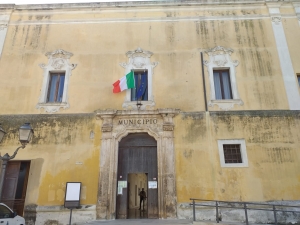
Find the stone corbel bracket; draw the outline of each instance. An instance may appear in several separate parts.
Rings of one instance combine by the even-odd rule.
[[[269,14],[271,18],[272,23],[276,25],[277,25],[281,24],[282,20],[282,19],[281,15],[280,10],[281,3],[279,2],[269,2],[268,1],[267,6],[269,10]]]
[[[102,119],[103,121],[102,127],[101,128],[102,132],[112,132],[113,128],[112,123],[113,125],[113,119],[115,116],[117,112],[117,110],[109,109],[105,110],[99,110],[95,111],[96,113],[97,119]]]
[[[46,64],[43,63],[38,65],[43,69],[43,83],[40,98],[39,96],[39,101],[35,108],[39,109],[44,108],[46,112],[51,113],[58,112],[60,108],[66,109],[70,107],[68,99],[68,89],[70,76],[72,75],[72,70],[76,68],[77,64],[70,63],[69,59],[74,55],[69,52],[59,49],[57,50],[52,52],[48,52],[45,54],[48,59],[48,63]],[[47,102],[48,87],[50,78],[50,72],[65,72],[65,78],[62,102],[57,103],[53,102]]]
[[[180,113],[180,110],[178,109],[158,109],[159,115],[160,113],[163,119],[163,131],[174,131],[174,126],[173,119],[176,115]]]
[[[7,24],[0,24],[0,30],[2,30],[7,29]]]

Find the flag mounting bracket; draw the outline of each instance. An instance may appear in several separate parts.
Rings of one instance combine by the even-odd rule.
[[[135,105],[137,105],[137,109],[140,110],[140,109],[143,104],[142,105],[141,101],[137,100],[137,104]]]

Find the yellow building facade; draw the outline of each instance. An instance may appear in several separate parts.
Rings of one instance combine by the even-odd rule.
[[[157,1],[35,5],[0,5],[0,125],[7,133],[0,146],[1,156],[8,152],[11,156],[18,145],[18,127],[28,121],[34,129],[33,140],[9,163],[17,163],[19,170],[11,200],[20,200],[20,208],[28,224],[63,224],[69,220],[69,211],[63,207],[67,182],[81,182],[81,208],[73,211],[73,222],[77,223],[100,219],[110,220],[129,217],[124,205],[136,208],[139,204],[137,193],[141,188],[145,188],[154,201],[152,215],[150,204],[147,216],[153,218],[192,218],[191,198],[230,201],[267,202],[300,204],[300,137],[298,133],[300,125],[300,46],[300,4],[299,0],[216,1],[177,0],[173,1]],[[130,72],[134,72],[136,88],[113,93],[113,83]],[[156,154],[150,156],[154,163],[148,163],[149,157],[134,159],[138,153],[151,148]],[[300,222],[300,214],[279,218],[286,222]],[[264,223],[268,222],[267,217],[254,215],[248,220]],[[199,219],[209,218],[209,213],[199,215]],[[142,168],[140,164],[148,165],[149,172]],[[239,217],[232,216],[230,220],[239,222]],[[129,153],[121,156],[122,149],[127,149]],[[24,169],[27,175],[20,175]]]

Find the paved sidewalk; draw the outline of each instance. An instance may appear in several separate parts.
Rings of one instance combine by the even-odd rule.
[[[86,223],[84,224],[87,225],[174,225],[188,225],[186,224],[193,225],[191,224],[198,225],[218,225],[222,224],[231,225],[240,225],[243,223],[228,223],[220,222],[219,224],[214,222],[206,221],[198,221],[193,223],[193,221],[191,220],[182,220],[176,219],[178,220],[168,219],[116,219],[118,220],[103,221],[99,220]]]
[[[118,220],[103,221],[99,220],[86,223],[86,225],[140,225],[138,224],[147,225],[145,224],[152,225],[173,225],[171,224],[177,225],[181,225],[192,224],[192,220],[181,220],[157,219],[116,219]]]

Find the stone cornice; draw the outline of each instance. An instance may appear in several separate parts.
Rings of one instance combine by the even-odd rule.
[[[167,6],[195,6],[200,5],[198,6],[211,5],[233,5],[242,4],[240,5],[255,4],[278,3],[278,0],[233,0],[229,1],[223,0],[167,0],[162,1],[158,0],[156,1],[141,1],[137,2],[135,1],[121,2],[115,1],[117,2],[106,2],[84,3],[72,3],[50,4],[32,4],[24,5],[4,4],[0,4],[0,10],[3,9],[29,10],[36,10],[69,9],[100,8],[105,8],[136,7]],[[297,2],[296,0],[288,0],[283,3],[292,3]]]

